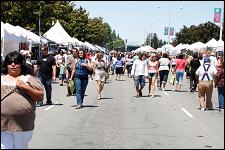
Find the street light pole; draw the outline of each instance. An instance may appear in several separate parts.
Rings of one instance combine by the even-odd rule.
[[[39,57],[40,55],[42,42],[41,44],[41,36],[40,27],[41,25],[40,24],[41,20],[40,22],[41,18],[41,7],[40,5],[39,12],[39,38],[40,42],[39,47]]]
[[[168,31],[168,44],[170,44],[170,33],[169,32],[171,28],[170,29],[170,24],[171,14],[171,10],[169,10],[169,18]]]
[[[168,9],[169,13],[169,17],[168,28],[168,45],[170,42],[170,33],[169,32],[171,28],[170,29],[171,19],[171,12],[173,11],[169,10]],[[182,8],[184,7],[179,7],[180,10],[184,9]],[[162,7],[158,6],[159,9]]]
[[[220,25],[220,35],[219,40],[222,40],[222,33],[223,25],[221,24],[223,24],[222,20],[223,14],[224,13],[223,10],[223,4],[221,7],[221,12]]]
[[[146,37],[146,27],[143,29],[145,29],[144,34],[144,46],[146,42],[145,35]]]

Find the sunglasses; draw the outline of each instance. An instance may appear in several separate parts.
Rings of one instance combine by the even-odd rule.
[[[6,63],[9,65],[13,64],[12,63],[16,64],[20,64],[20,62],[16,60],[10,60]]]

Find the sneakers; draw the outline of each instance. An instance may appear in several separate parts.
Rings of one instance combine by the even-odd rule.
[[[77,105],[76,109],[81,109],[82,107],[82,105]]]
[[[43,102],[44,101],[40,102],[37,102],[37,106],[43,106],[44,105]]]
[[[101,99],[101,95],[99,94],[97,98],[97,100],[100,100]]]
[[[201,108],[201,111],[205,111],[206,109],[205,108]]]
[[[48,101],[47,100],[46,105],[52,105],[53,104],[52,101]]]

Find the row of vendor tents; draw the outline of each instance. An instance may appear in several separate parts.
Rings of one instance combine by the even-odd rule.
[[[190,45],[188,44],[183,44],[181,43],[176,46],[175,47],[170,44],[168,44],[164,45],[160,48],[155,49],[150,46],[142,46],[132,52],[138,53],[139,52],[167,52],[171,54],[177,54],[181,53],[181,51],[185,49],[185,50],[189,50],[194,52],[198,52],[200,50],[210,48],[212,50],[220,51],[224,51],[224,41],[220,40],[218,40],[218,41],[213,38],[211,40],[206,43],[205,44],[201,42],[197,42]]]
[[[17,50],[19,51],[19,45],[21,42],[25,42],[29,43],[29,50],[31,50],[31,46],[35,44],[42,44],[40,45],[46,44],[50,42],[60,45],[68,46],[68,48],[71,47],[82,47],[89,50],[90,51],[101,51],[106,52],[107,50],[106,48],[98,46],[99,45],[94,45],[86,41],[82,42],[75,38],[70,36],[64,29],[61,25],[58,20],[57,20],[55,24],[42,36],[38,36],[38,35],[34,33],[19,26],[14,26],[8,23],[3,23],[1,20],[1,55],[5,56],[8,53],[12,51]]]

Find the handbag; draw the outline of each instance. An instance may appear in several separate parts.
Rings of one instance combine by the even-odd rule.
[[[93,74],[93,69],[89,70],[88,68],[87,71],[90,76],[91,75]]]
[[[74,80],[69,80],[68,83],[67,88],[68,86],[68,93],[72,94],[75,89],[75,84]]]
[[[174,85],[176,77],[175,79],[175,75],[172,75],[169,80],[169,83],[173,85]]]

